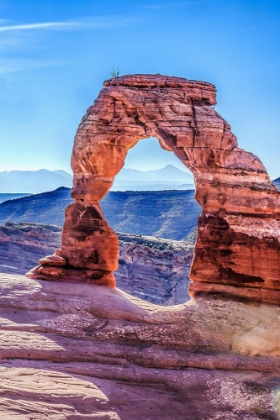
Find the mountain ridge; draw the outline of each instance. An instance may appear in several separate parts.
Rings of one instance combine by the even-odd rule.
[[[25,193],[34,194],[39,193],[44,191],[53,190],[61,186],[71,187],[72,183],[72,179],[70,179],[54,171],[50,171],[45,169],[41,169],[36,171],[21,171],[17,170],[9,171],[4,171],[0,172],[0,193]]]
[[[189,183],[193,183],[193,176],[187,172],[185,172],[170,164],[165,166],[162,168],[143,171],[142,170],[127,168],[122,168],[120,172],[116,176],[115,180],[123,180],[127,181],[127,177],[128,175],[130,180],[134,180],[141,181],[139,180],[153,181],[180,181],[184,182],[189,181]]]
[[[168,239],[183,240],[189,235],[192,235],[192,230],[196,227],[199,214],[201,209],[194,197],[194,190],[175,190],[171,191],[161,191],[139,192],[135,191],[125,192],[109,192],[100,203],[105,217],[114,230],[121,232],[139,235],[156,236]],[[53,191],[29,196],[4,202],[0,204],[0,224],[4,224],[7,222],[19,223],[24,222],[62,225],[64,220],[64,214],[66,206],[72,201],[69,188],[61,187]]]
[[[145,171],[141,171],[137,169],[123,168],[116,176],[112,189],[113,191],[117,191],[134,190],[132,191],[175,189],[189,189],[193,187],[193,179],[192,175],[177,168],[172,165],[168,165],[163,168],[159,169]],[[24,171],[16,170],[0,172],[0,193],[14,193],[36,194],[54,190],[61,186],[68,187],[72,187],[72,175],[64,170],[58,170],[52,171],[45,169],[41,169],[36,171]]]

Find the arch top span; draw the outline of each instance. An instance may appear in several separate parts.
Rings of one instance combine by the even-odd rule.
[[[104,82],[104,86],[94,104],[89,108],[80,125],[76,134],[72,157],[72,167],[74,174],[74,183],[72,193],[72,197],[76,199],[91,199],[98,200],[106,194],[112,185],[115,176],[123,166],[127,151],[141,139],[149,137],[156,137],[162,148],[171,151],[196,175],[210,166],[222,164],[225,156],[224,152],[232,149],[237,146],[236,137],[230,132],[230,127],[213,108],[216,103],[216,87],[208,82],[192,81],[183,78],[157,75],[129,75],[111,79]],[[106,159],[100,159],[99,156],[106,156]]]
[[[280,258],[280,246],[274,236],[275,229],[280,230],[280,205],[279,192],[271,182],[265,168],[257,157],[250,153],[238,148],[237,140],[228,123],[213,109],[216,102],[216,87],[209,83],[170,76],[137,74],[113,78],[104,82],[104,86],[94,103],[87,111],[78,128],[75,138],[71,162],[74,175],[72,196],[76,201],[66,209],[61,248],[55,256],[41,260],[41,265],[28,274],[37,278],[60,280],[72,278],[114,286],[114,277],[112,273],[118,266],[118,244],[116,235],[104,218],[98,203],[109,190],[116,175],[123,166],[127,152],[140,140],[149,137],[156,137],[163,148],[171,151],[193,172],[196,188],[196,198],[203,210],[198,223],[198,233],[190,276],[193,281],[190,289],[193,296],[202,293],[216,293],[228,296],[243,297],[260,301],[280,302],[280,268],[278,262]]]
[[[189,80],[184,78],[171,76],[164,76],[159,74],[155,75],[147,74],[137,74],[133,75],[128,75],[110,79],[104,82],[103,87],[118,86],[142,89],[168,88],[179,89],[190,99],[202,101],[209,105],[216,105],[216,87],[212,84],[208,82]]]

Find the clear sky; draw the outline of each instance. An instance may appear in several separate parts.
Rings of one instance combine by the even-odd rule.
[[[113,66],[120,68],[121,75],[135,73],[158,73],[208,81],[215,84],[218,90],[218,100],[217,111],[231,124],[233,132],[237,135],[240,147],[252,152],[262,159],[272,178],[280,176],[280,147],[278,123],[280,116],[280,0],[191,0],[187,1],[153,0],[130,1],[120,0],[0,0],[0,170],[23,169],[37,170],[41,168],[70,170],[69,164],[73,140],[78,123],[101,89],[103,81],[110,77],[110,71]],[[155,141],[143,140],[138,149],[130,151],[126,167],[148,169],[161,167],[168,163],[176,163],[172,155],[157,149]]]

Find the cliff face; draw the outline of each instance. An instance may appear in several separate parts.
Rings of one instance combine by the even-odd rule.
[[[11,223],[8,223],[4,226],[0,226],[0,272],[7,273],[23,274],[37,261],[45,255],[54,252],[60,246],[61,240],[61,229],[59,226],[51,225],[38,225],[30,223],[15,224]]]
[[[0,417],[27,420],[49,418],[59,420],[69,419],[154,420],[162,419],[191,420],[241,420],[278,419],[280,414],[280,359],[279,311],[276,305],[249,305],[239,302],[196,298],[196,302],[171,307],[160,307],[133,297],[119,290],[106,287],[73,283],[64,283],[32,280],[22,276],[2,274],[0,278],[0,357],[1,361],[0,402]]]
[[[142,237],[131,235],[118,234],[119,242],[119,267],[115,274],[118,287],[130,294],[157,304],[166,305],[179,304],[187,301],[190,298],[187,292],[189,284],[189,272],[193,254],[193,244],[191,243],[167,240],[151,237]]]
[[[193,253],[193,243],[167,240],[157,238],[123,234],[118,234],[119,246],[119,267],[115,274],[117,282],[119,288],[133,295],[157,304],[168,305],[182,303],[190,299],[187,291],[189,283],[188,275]],[[0,272],[14,274],[24,274],[41,259],[48,254],[52,254],[61,246],[61,228],[53,225],[38,225],[30,223],[20,224],[8,223],[0,228]]]

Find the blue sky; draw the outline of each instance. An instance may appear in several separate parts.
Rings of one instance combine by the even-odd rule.
[[[0,170],[23,169],[35,170],[41,168],[70,170],[69,164],[74,135],[79,121],[100,91],[103,81],[109,78],[112,66],[119,67],[121,74],[140,73],[158,73],[208,81],[215,84],[218,90],[218,100],[217,111],[229,122],[238,138],[240,147],[252,152],[262,159],[272,178],[280,176],[280,145],[278,124],[280,113],[280,2],[269,0],[210,0],[168,1],[146,0],[138,1],[74,0],[0,0],[0,137],[1,141]],[[126,163],[126,167],[147,169],[158,168],[170,163],[180,166],[180,162],[168,152],[160,151],[155,141],[143,140],[137,149],[130,150]]]

